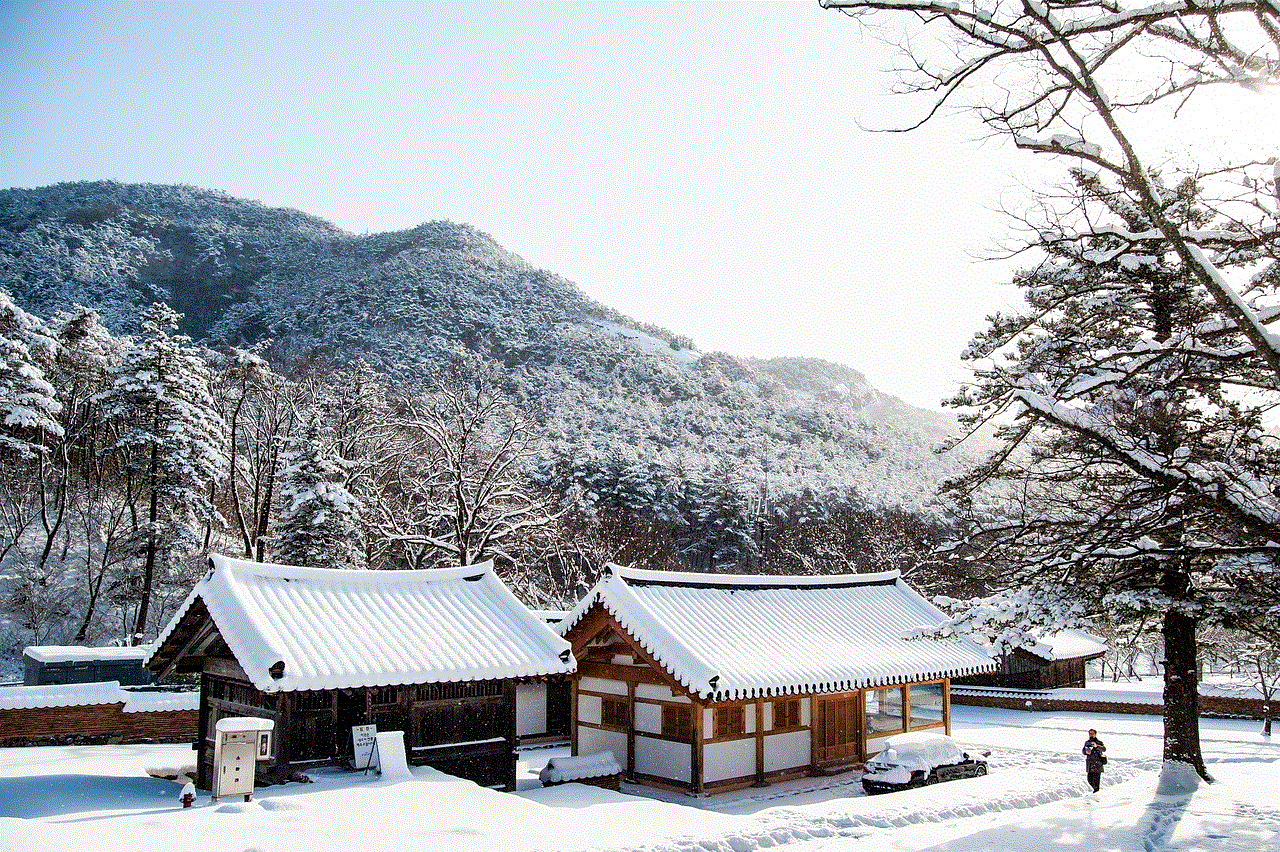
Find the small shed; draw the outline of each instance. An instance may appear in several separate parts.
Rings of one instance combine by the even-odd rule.
[[[86,683],[114,681],[124,686],[147,685],[152,683],[152,675],[143,663],[150,650],[150,646],[120,647],[47,646],[30,646],[24,649],[24,675],[23,684],[29,686]]]
[[[514,597],[487,563],[459,568],[411,571],[334,570],[258,563],[214,554],[208,569],[155,643],[146,665],[160,679],[181,671],[201,673],[201,709],[197,787],[210,788],[216,721],[229,717],[262,717],[275,721],[272,758],[261,767],[265,783],[309,767],[352,760],[352,727],[374,724],[379,731],[402,730],[409,764],[428,765],[487,786],[515,787],[516,686],[522,680],[570,675],[576,668],[567,643]]]
[[[967,638],[911,638],[915,631],[941,623],[943,614],[907,585],[896,572],[859,575],[807,576],[751,576],[660,572],[609,566],[608,573],[560,624],[580,663],[572,703],[572,754],[612,753],[629,780],[697,794],[852,768],[880,750],[886,737],[911,730],[950,730],[949,678],[994,668],[985,650]]]
[[[955,683],[976,686],[991,686],[1024,690],[1043,690],[1061,688],[1082,688],[1086,686],[1086,663],[1104,655],[1108,649],[1105,640],[1079,629],[1065,629],[1055,631],[1045,630],[1036,635],[1033,642],[998,656],[996,671],[957,678]]]

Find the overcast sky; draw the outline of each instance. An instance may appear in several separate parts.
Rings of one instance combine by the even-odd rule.
[[[190,184],[316,215],[352,232],[400,230],[437,218],[470,223],[530,262],[574,281],[591,297],[637,319],[690,336],[700,349],[749,356],[800,355],[827,358],[862,370],[877,388],[934,409],[963,373],[957,355],[988,312],[1011,299],[1008,264],[975,261],[1007,225],[994,210],[1007,196],[1020,156],[1001,143],[980,143],[974,123],[953,115],[916,134],[873,134],[862,127],[892,125],[909,105],[889,97],[888,53],[853,20],[812,0],[764,3],[247,4],[243,3],[0,2],[0,187],[30,187],[81,180]]]

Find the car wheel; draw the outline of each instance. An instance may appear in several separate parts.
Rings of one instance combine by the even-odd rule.
[[[940,779],[936,772],[927,777],[924,782],[925,785],[932,785],[938,783]]]
[[[987,768],[986,764],[978,764],[975,770],[975,776],[983,776],[987,775]]]

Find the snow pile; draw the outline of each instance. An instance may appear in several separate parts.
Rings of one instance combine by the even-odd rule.
[[[611,751],[605,751],[587,755],[571,756],[563,756],[552,758],[540,772],[539,777],[544,784],[555,784],[620,774],[621,768]]]

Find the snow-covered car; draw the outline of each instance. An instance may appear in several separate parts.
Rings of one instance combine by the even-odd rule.
[[[866,793],[871,794],[922,786],[952,779],[987,775],[988,766],[985,758],[989,753],[974,756],[965,751],[949,736],[932,733],[908,733],[889,738],[884,749],[865,763],[861,782]]]

